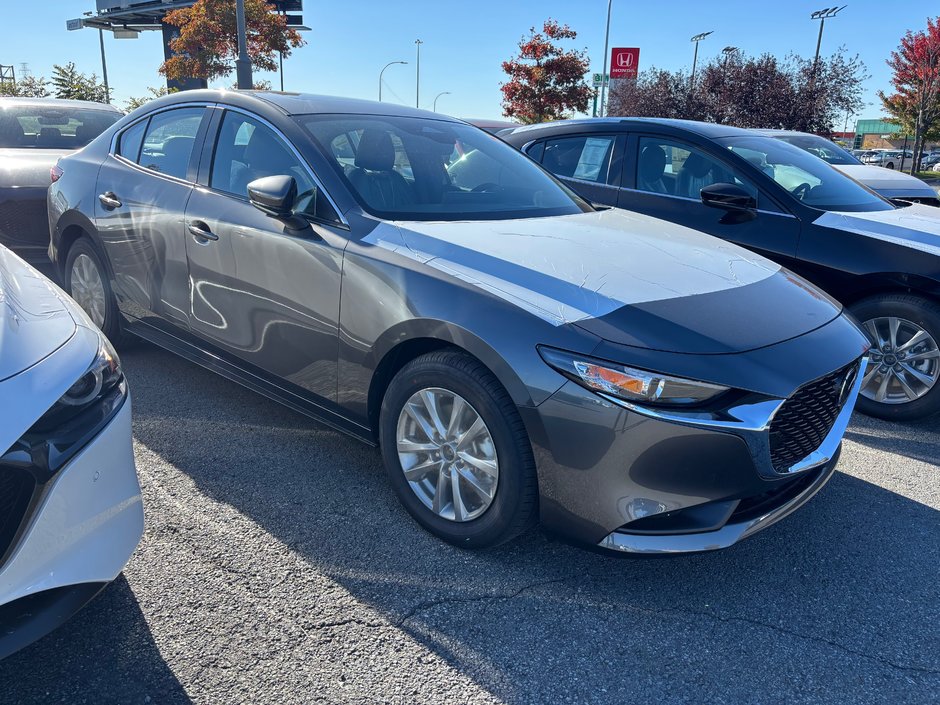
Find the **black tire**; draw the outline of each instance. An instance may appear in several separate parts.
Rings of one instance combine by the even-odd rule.
[[[127,340],[121,325],[121,318],[106,269],[98,252],[91,240],[86,237],[80,237],[72,245],[68,251],[63,272],[63,282],[65,290],[69,295],[73,294],[72,278],[73,266],[76,260],[82,255],[86,255],[97,269],[103,285],[105,296],[104,322],[100,327],[102,331],[116,348]]]
[[[866,321],[881,317],[899,317],[920,326],[940,344],[940,304],[925,298],[908,294],[884,294],[871,297],[850,306],[851,313],[864,325]],[[908,421],[927,417],[940,411],[940,382],[937,382],[925,395],[913,401],[900,404],[880,403],[859,394],[857,406],[858,410],[868,415],[888,420]]]
[[[894,164],[893,162],[889,162],[884,166],[889,169],[894,169]]]
[[[524,424],[513,401],[494,375],[476,359],[462,351],[445,350],[426,354],[408,363],[392,380],[383,399],[380,416],[380,444],[386,470],[391,484],[403,505],[418,523],[440,539],[462,548],[487,548],[509,541],[533,525],[536,519],[538,491],[534,459]],[[476,410],[489,430],[496,450],[499,468],[496,490],[491,505],[478,517],[469,521],[459,522],[441,517],[421,502],[407,481],[398,454],[396,437],[399,417],[405,404],[416,391],[435,386],[460,395]]]

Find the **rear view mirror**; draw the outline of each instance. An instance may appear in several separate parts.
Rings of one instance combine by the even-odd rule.
[[[729,211],[751,211],[757,208],[756,198],[749,193],[739,185],[730,183],[717,183],[704,187],[701,191],[701,200],[704,205]]]

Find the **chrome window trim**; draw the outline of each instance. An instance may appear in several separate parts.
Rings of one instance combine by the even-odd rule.
[[[307,161],[286,135],[268,120],[249,110],[223,103],[216,103],[209,106],[213,109],[236,112],[256,120],[270,129],[283,141],[298,160],[319,191],[325,195],[330,205],[339,218],[339,222],[327,221],[304,214],[299,214],[318,223],[350,230],[349,224],[344,214],[314,172]],[[208,184],[197,184],[198,187],[226,196],[247,201],[248,199],[228,192],[213,188]],[[218,135],[213,135],[212,161],[214,160],[215,152],[215,139]],[[211,177],[211,162],[210,164],[210,181]]]

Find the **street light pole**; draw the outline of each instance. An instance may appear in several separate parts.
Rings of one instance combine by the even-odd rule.
[[[378,101],[381,102],[382,100],[382,87],[383,77],[384,71],[392,65],[400,64],[403,65],[407,65],[408,62],[404,61],[392,61],[385,65],[380,72],[379,79]]]
[[[612,0],[608,0],[604,50],[603,59],[603,65],[601,77],[601,86],[600,109],[597,117],[604,117],[606,91],[607,87],[607,67],[609,40],[610,21],[611,17]]]
[[[250,60],[247,50],[247,39],[244,0],[236,0],[236,13],[238,48],[238,56],[235,62],[236,66],[237,84],[237,89],[246,90],[253,88],[252,68]]]
[[[419,39],[415,39],[416,49],[416,108],[420,107],[419,106],[420,82],[420,47],[423,42]]]
[[[449,95],[452,93],[448,91],[445,91],[440,93],[434,98],[432,111],[436,113],[436,105],[437,101],[441,96],[445,95]]]
[[[847,4],[840,7],[825,8],[811,13],[811,19],[816,20],[820,20],[820,24],[814,60],[814,79],[817,63],[818,63],[824,27],[825,19],[835,17],[839,12],[847,7]]]
[[[695,44],[695,46],[692,70],[690,80],[690,95],[694,88],[694,81],[697,63],[697,59],[698,45],[700,41],[712,33],[714,31],[708,31],[694,36],[689,40]]]
[[[103,79],[105,90],[105,102],[109,104],[111,102],[108,76],[104,42],[103,35],[103,30],[99,27],[99,39],[102,65]]]

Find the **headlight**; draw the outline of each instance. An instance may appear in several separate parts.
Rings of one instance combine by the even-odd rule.
[[[727,391],[728,387],[671,376],[630,367],[581,355],[540,346],[539,352],[545,362],[572,380],[593,391],[614,396],[632,402],[644,404],[676,406],[699,404]]]

